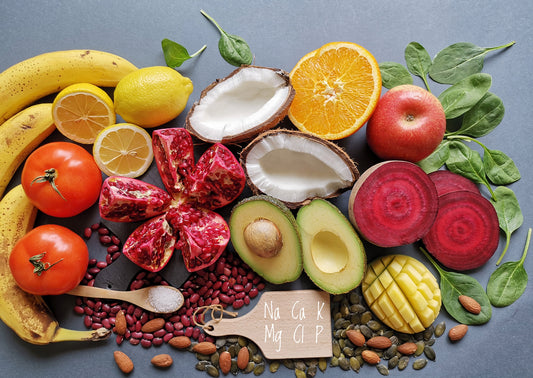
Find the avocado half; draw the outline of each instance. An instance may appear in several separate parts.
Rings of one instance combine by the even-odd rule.
[[[276,284],[291,282],[299,278],[303,270],[301,242],[295,217],[287,206],[275,198],[265,195],[257,195],[246,198],[233,207],[230,217],[229,223],[232,245],[243,261],[253,270],[267,281]]]
[[[324,199],[315,199],[308,204],[300,208],[296,218],[301,237],[304,269],[309,278],[321,289],[332,294],[339,294],[346,293],[360,285],[364,277],[366,266],[366,255],[363,244],[350,222],[337,207]]]

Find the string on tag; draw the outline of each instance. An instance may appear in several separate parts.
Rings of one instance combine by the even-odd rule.
[[[223,319],[224,313],[233,317],[237,317],[239,313],[225,310],[222,305],[218,304],[214,304],[207,306],[203,306],[196,308],[193,314],[192,319],[195,325],[200,327],[205,330],[212,330],[212,326],[208,326],[204,323],[205,317],[205,313],[211,309],[211,316],[212,320],[216,323],[220,322]],[[196,316],[199,311],[202,311],[201,315],[202,319],[201,323],[196,321],[197,317]],[[215,312],[219,312],[218,316],[215,316]]]

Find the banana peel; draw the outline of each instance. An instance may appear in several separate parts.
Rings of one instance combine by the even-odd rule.
[[[22,339],[30,343],[40,345],[65,341],[95,341],[107,339],[112,332],[104,328],[82,331],[62,328],[41,296],[30,294],[19,288],[11,273],[9,266],[9,256],[14,246],[19,239],[32,229],[37,215],[37,210],[26,196],[20,184],[9,191],[0,202],[0,319]]]

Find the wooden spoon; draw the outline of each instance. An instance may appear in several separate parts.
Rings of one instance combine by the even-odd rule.
[[[180,290],[172,286],[162,285],[158,285],[130,291],[119,291],[83,285],[79,285],[65,294],[85,297],[122,300],[136,305],[154,313],[170,313],[178,310],[184,304],[184,298]]]

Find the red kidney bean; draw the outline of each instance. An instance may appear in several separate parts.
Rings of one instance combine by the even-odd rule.
[[[166,343],[175,336],[174,335],[174,334],[170,332],[168,333],[167,333],[163,336],[162,340]],[[154,341],[155,343],[155,338]]]
[[[142,338],[146,340],[150,340],[150,341],[154,339],[154,334],[150,333],[143,333],[143,334]]]
[[[132,338],[130,338],[129,341],[131,345],[138,345],[140,343],[140,339]]]
[[[74,312],[79,315],[81,315],[85,314],[85,309],[80,305],[76,305],[74,308]]]
[[[115,339],[117,344],[117,345],[121,345],[124,339],[124,336],[123,335],[119,335],[117,334]]]
[[[88,227],[84,229],[83,233],[84,237],[88,239],[92,236],[92,232],[93,230],[89,227]]]
[[[238,309],[242,307],[243,307],[244,303],[245,302],[241,299],[236,299],[232,304],[232,305],[234,309]]]
[[[152,341],[152,345],[157,346],[159,346],[163,344],[164,340],[161,338],[154,338]]]

